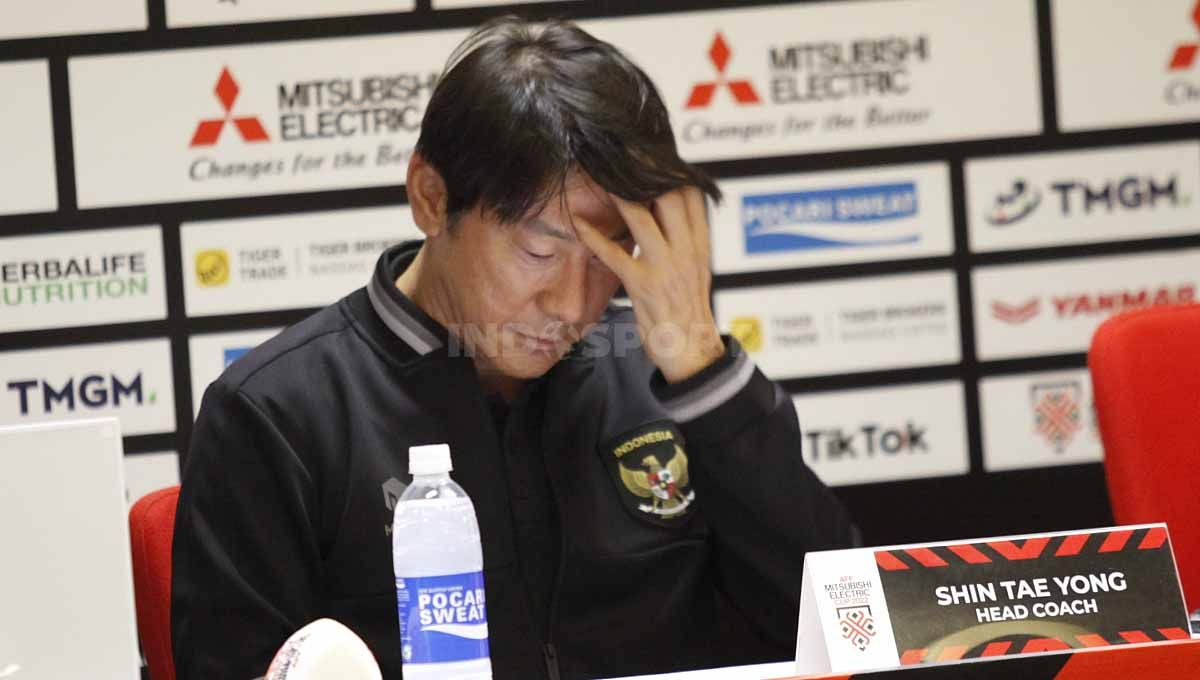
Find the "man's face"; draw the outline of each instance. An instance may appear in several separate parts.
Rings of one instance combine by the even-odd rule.
[[[540,213],[528,215],[514,224],[501,224],[477,209],[462,216],[446,236],[439,265],[447,275],[448,302],[459,328],[454,330],[473,353],[481,373],[492,373],[519,380],[536,378],[546,373],[599,318],[620,283],[616,275],[599,261],[577,236],[572,220],[583,219],[632,253],[634,242],[622,218],[606,193],[587,176],[578,173],[569,179],[562,200],[550,200]]]

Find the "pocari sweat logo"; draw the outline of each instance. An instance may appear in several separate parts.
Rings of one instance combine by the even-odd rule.
[[[400,628],[402,659],[407,664],[467,661],[486,658],[489,654],[485,590],[482,571],[442,576],[395,578]]]
[[[914,243],[921,239],[917,226],[903,219],[915,216],[919,207],[915,182],[903,182],[829,189],[767,194],[748,194],[742,197],[742,219],[747,253],[758,253],[840,247],[857,247],[895,245]]]

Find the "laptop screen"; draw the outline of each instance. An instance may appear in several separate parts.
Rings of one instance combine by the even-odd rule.
[[[116,418],[0,427],[0,672],[6,680],[92,680],[97,679],[136,680],[141,676],[136,634],[130,544],[123,476],[121,434]]]

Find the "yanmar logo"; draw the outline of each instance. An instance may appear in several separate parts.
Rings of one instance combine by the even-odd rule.
[[[1176,46],[1172,54],[1168,67],[1168,71],[1186,70],[1192,68],[1195,62],[1197,54],[1200,50],[1200,43],[1196,42],[1182,43]],[[1191,17],[1193,23],[1200,29],[1200,0],[1198,0],[1193,9]]]
[[[1194,283],[1175,286],[1165,286],[1048,296],[1050,307],[1056,320],[1071,320],[1079,317],[1096,316],[1107,316],[1127,311],[1162,305],[1186,304],[1196,300],[1197,292]],[[998,300],[990,302],[992,317],[1011,326],[1023,324],[1037,317],[1042,311],[1042,299],[1034,297],[1014,304]]]
[[[1040,300],[1035,297],[1025,302],[1016,304],[1010,304],[1000,301],[993,301],[991,307],[993,317],[1005,323],[1016,325],[1025,323],[1037,316],[1040,311]]]
[[[751,81],[747,79],[726,79],[726,71],[732,52],[721,33],[717,32],[708,52],[709,57],[716,69],[717,76],[715,81],[701,82],[693,85],[685,107],[691,109],[705,108],[710,105],[717,90],[723,87],[727,87],[737,103],[741,105],[759,104],[761,101]]]
[[[209,119],[200,121],[193,135],[189,147],[211,146],[216,144],[226,124],[231,122],[244,141],[249,142],[269,141],[269,136],[257,116],[233,117],[232,110],[240,90],[238,84],[229,71],[228,67],[224,67],[218,79],[214,91],[224,110],[224,117],[217,119]]]
[[[1162,286],[1155,288],[1148,288],[1057,296],[1051,298],[1056,315],[1060,319],[1071,319],[1081,316],[1111,315],[1122,312],[1154,306],[1191,303],[1196,300],[1196,287],[1190,284],[1175,286]]]

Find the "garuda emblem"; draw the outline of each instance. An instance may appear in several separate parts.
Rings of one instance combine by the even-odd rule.
[[[626,488],[635,495],[648,501],[637,506],[640,511],[663,516],[672,516],[684,511],[694,498],[694,492],[688,487],[688,459],[682,448],[675,443],[673,454],[664,467],[655,454],[647,455],[636,469],[631,469],[623,463],[618,463],[621,479]]]
[[[635,516],[663,526],[679,526],[682,519],[690,516],[689,509],[696,497],[689,480],[689,464],[683,437],[674,423],[668,420],[661,420],[640,426],[610,440],[601,447],[601,453],[616,485],[621,501]]]

